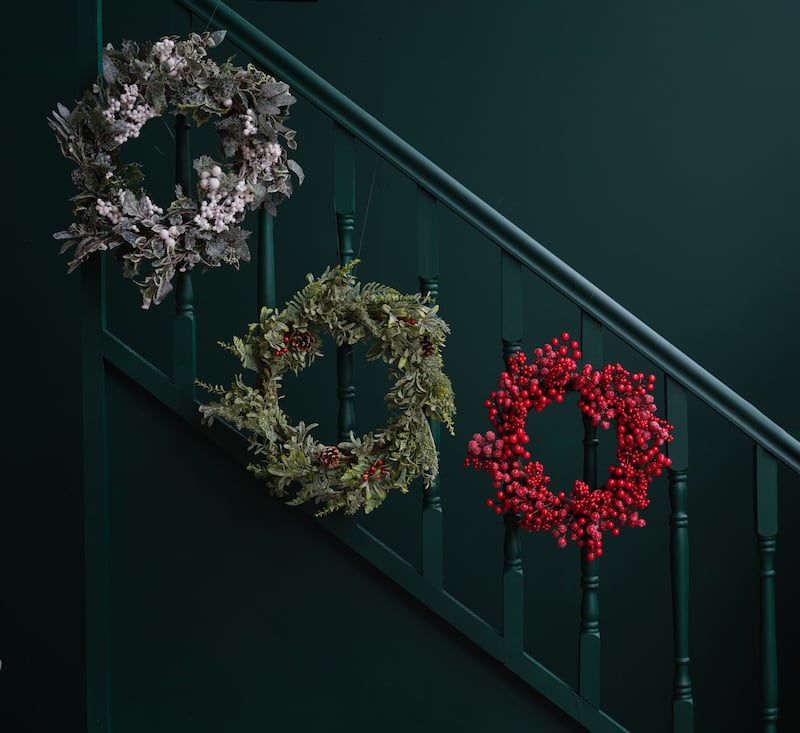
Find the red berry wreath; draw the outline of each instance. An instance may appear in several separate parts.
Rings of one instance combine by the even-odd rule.
[[[519,526],[530,531],[549,531],[563,548],[570,539],[583,549],[589,561],[602,555],[602,538],[605,531],[617,536],[622,527],[642,527],[645,523],[638,513],[649,505],[648,486],[670,461],[661,448],[672,439],[672,426],[657,416],[653,394],[655,376],[628,372],[620,364],[608,365],[597,371],[589,363],[579,369],[576,360],[581,358],[578,342],[565,333],[534,351],[535,359],[529,364],[524,353],[516,352],[507,359],[508,370],[500,374],[497,390],[490,393],[486,404],[493,430],[475,435],[469,443],[465,465],[490,473],[497,496],[485,502],[498,514],[513,514],[519,516]],[[539,461],[531,459],[525,425],[529,410],[540,412],[552,402],[562,403],[567,392],[579,393],[578,406],[594,425],[606,429],[615,423],[617,436],[617,463],[609,467],[609,477],[603,485],[593,490],[583,481],[577,479],[570,494],[552,492],[547,486],[550,480]]]

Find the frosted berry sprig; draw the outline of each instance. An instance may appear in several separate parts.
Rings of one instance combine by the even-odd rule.
[[[104,117],[119,130],[113,137],[114,141],[120,146],[128,140],[137,138],[143,126],[148,120],[158,116],[157,110],[140,97],[138,85],[134,84],[124,84],[122,93],[117,97],[108,97],[107,108],[103,113]]]
[[[661,450],[672,438],[672,426],[657,416],[653,394],[655,376],[628,372],[620,364],[608,365],[597,371],[588,363],[579,370],[577,361],[582,357],[579,346],[566,332],[534,351],[534,360],[529,363],[523,351],[514,353],[507,359],[507,370],[500,374],[497,387],[485,402],[492,429],[483,434],[476,433],[468,443],[465,466],[487,472],[491,477],[495,494],[485,502],[498,514],[514,514],[524,530],[550,532],[561,548],[573,540],[591,561],[602,555],[604,532],[617,536],[623,527],[644,527],[645,521],[638,513],[649,505],[648,486],[671,461]],[[584,481],[576,480],[570,492],[553,492],[548,486],[550,479],[539,461],[531,459],[526,423],[529,411],[541,412],[550,403],[562,403],[567,392],[579,393],[578,407],[594,425],[606,430],[615,424],[617,437],[616,464],[609,467],[609,477],[602,486],[592,490]]]
[[[243,173],[248,172],[251,179],[261,178],[266,181],[272,181],[274,167],[281,162],[283,152],[278,143],[258,141],[253,143],[248,140],[242,143],[241,149]]]
[[[123,213],[124,205],[123,203],[124,195],[121,190],[116,197],[117,203],[98,198],[95,205],[95,209],[98,215],[107,218],[112,226],[117,226],[122,222],[130,218]],[[142,213],[144,218],[151,219],[154,217],[159,217],[163,215],[163,209],[156,205],[145,193],[137,202],[138,209]],[[138,231],[134,223],[131,226],[132,231]],[[164,238],[160,231],[158,234]]]

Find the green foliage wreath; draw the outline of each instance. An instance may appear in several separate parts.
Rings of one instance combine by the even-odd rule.
[[[217,417],[248,434],[251,448],[261,459],[247,467],[267,483],[274,496],[289,496],[288,504],[296,505],[311,501],[320,506],[319,516],[340,509],[351,515],[361,508],[368,513],[381,504],[392,488],[406,493],[412,480],[420,476],[427,489],[438,474],[437,454],[428,419],[439,420],[453,433],[454,398],[450,380],[443,372],[441,352],[449,329],[434,307],[418,295],[406,295],[376,282],[360,285],[352,274],[353,263],[327,270],[317,279],[309,275],[307,285],[292,297],[282,310],[263,309],[258,323],[251,325],[245,338],[234,337],[232,344],[222,344],[237,356],[245,368],[257,372],[256,386],[249,386],[239,374],[228,389],[202,384],[221,399],[200,407],[204,423],[211,425]],[[292,424],[280,406],[281,377],[289,370],[297,374],[320,356],[320,333],[327,331],[338,345],[367,343],[367,359],[381,359],[390,366],[394,382],[385,397],[391,415],[387,427],[330,447],[321,444],[310,434],[316,424]]]
[[[284,125],[289,106],[295,102],[288,85],[249,65],[245,69],[227,61],[220,65],[207,57],[207,49],[219,46],[225,35],[224,30],[181,38],[167,36],[152,44],[124,41],[120,50],[108,45],[103,51],[103,75],[71,110],[60,104],[48,119],[64,156],[77,165],[72,178],[79,192],[72,198],[77,221],[53,237],[65,241],[61,251],[76,248],[68,269],[72,271],[97,251],[114,250],[126,277],[137,278],[144,308],[160,303],[171,290],[174,274],[201,265],[208,268],[250,260],[246,232],[239,227],[247,210],[264,205],[270,212],[292,193],[291,170],[302,183],[303,170],[288,157],[286,148],[295,149],[295,132]],[[177,186],[176,197],[165,210],[152,201],[144,187],[140,164],[120,162],[119,154],[126,141],[138,137],[145,122],[169,112],[190,115],[198,125],[217,117],[221,162],[203,154],[193,162],[197,176],[197,200]]]

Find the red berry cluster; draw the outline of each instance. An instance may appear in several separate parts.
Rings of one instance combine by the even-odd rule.
[[[288,352],[289,336],[284,336],[283,339],[284,346],[274,351],[274,356],[278,357]]]
[[[581,358],[578,342],[565,333],[534,351],[535,359],[529,364],[524,353],[518,351],[507,359],[508,370],[500,374],[497,391],[491,392],[485,404],[494,430],[474,435],[468,446],[465,465],[491,474],[496,495],[485,503],[498,514],[518,515],[520,526],[530,531],[549,531],[563,548],[570,539],[584,550],[589,561],[601,555],[603,532],[618,535],[621,527],[642,527],[645,523],[638,513],[649,504],[647,490],[650,483],[671,461],[661,450],[672,438],[672,426],[655,415],[656,407],[652,394],[655,376],[628,372],[620,364],[608,365],[597,371],[588,363],[579,370],[577,360]],[[529,439],[525,426],[529,410],[540,412],[551,402],[562,403],[567,392],[578,392],[578,406],[594,425],[607,430],[615,422],[617,435],[617,464],[609,467],[609,477],[604,485],[593,490],[583,481],[575,480],[572,493],[553,493],[547,486],[550,480],[539,461],[530,461]]]
[[[365,470],[362,476],[362,481],[365,483],[374,478],[382,478],[386,472],[382,459],[377,459],[369,468]]]

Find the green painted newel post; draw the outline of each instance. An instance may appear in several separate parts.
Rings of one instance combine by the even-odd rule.
[[[439,297],[439,287],[438,213],[436,200],[421,187],[417,187],[417,247],[420,293],[434,301]],[[443,586],[443,526],[441,492],[441,479],[439,474],[433,484],[423,493],[422,508],[422,573],[437,589]],[[440,458],[440,423],[431,419],[429,422],[437,453],[437,462]]]
[[[334,195],[337,226],[339,264],[344,265],[349,264],[354,259],[353,240],[355,213],[355,184],[354,137],[338,124],[334,124]],[[337,371],[339,404],[338,421],[338,441],[349,440],[351,431],[355,430],[355,396],[353,354],[353,345],[344,345],[337,348]]]

